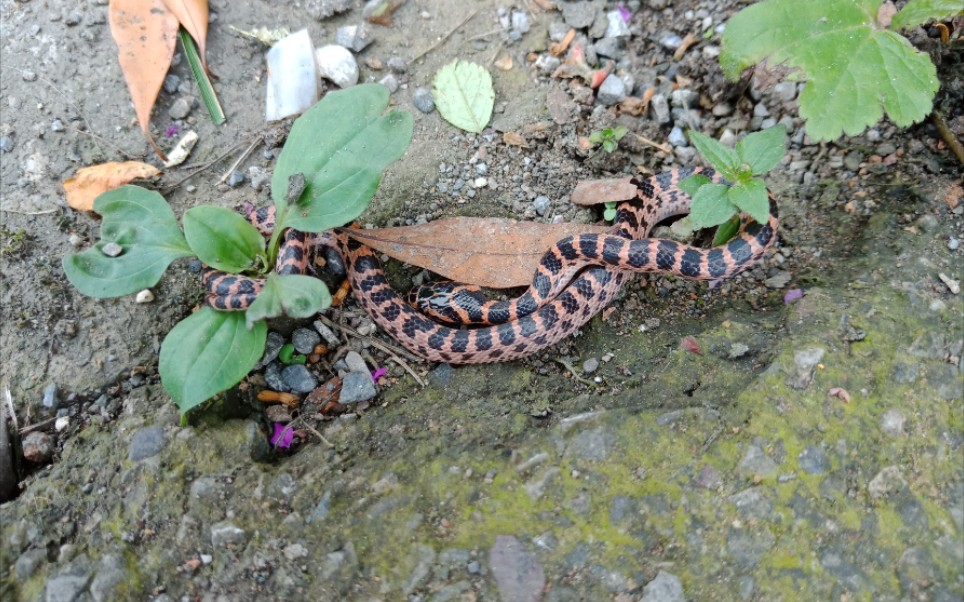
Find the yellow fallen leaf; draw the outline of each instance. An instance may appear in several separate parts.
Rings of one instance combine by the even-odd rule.
[[[94,200],[102,193],[119,187],[136,180],[149,179],[162,173],[152,165],[135,161],[127,162],[110,162],[80,169],[76,175],[64,181],[63,185],[69,206],[78,211],[92,211]]]

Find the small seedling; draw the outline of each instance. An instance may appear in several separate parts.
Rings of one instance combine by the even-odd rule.
[[[614,152],[617,147],[619,141],[628,133],[628,129],[624,126],[616,126],[616,127],[592,132],[589,137],[589,142],[596,145],[601,143],[604,151],[608,153]]]
[[[604,212],[603,216],[606,221],[611,222],[615,219],[617,212],[617,207],[618,203],[615,201],[607,201],[604,206],[605,206]]]
[[[220,312],[207,305],[175,326],[161,345],[159,363],[161,382],[183,413],[240,381],[262,356],[267,334],[266,319],[282,315],[297,318],[309,317],[331,304],[331,296],[321,279],[300,275],[280,275],[273,271],[281,242],[281,233],[290,227],[305,232],[319,232],[349,223],[364,211],[378,187],[382,171],[403,154],[412,139],[412,115],[386,109],[390,96],[384,85],[366,84],[329,94],[295,121],[274,171],[271,188],[275,211],[275,230],[268,244],[254,226],[234,211],[210,205],[195,206],[183,215],[183,234],[173,212],[159,193],[134,186],[124,186],[99,195],[93,209],[102,217],[101,240],[91,249],[64,257],[63,266],[70,282],[84,295],[101,298],[127,295],[156,285],[174,259],[194,256],[217,270],[265,279],[263,290],[245,312]],[[288,361],[304,361],[289,353]]]
[[[785,126],[777,125],[762,131],[748,135],[737,143],[734,150],[694,130],[689,133],[690,140],[704,158],[727,180],[728,184],[714,183],[704,174],[693,175],[680,182],[680,188],[692,197],[690,218],[695,228],[720,226],[714,239],[714,244],[721,244],[730,238],[738,228],[737,214],[742,210],[761,224],[766,224],[769,216],[769,203],[765,183],[758,176],[764,174],[779,163],[785,151],[786,139]]]

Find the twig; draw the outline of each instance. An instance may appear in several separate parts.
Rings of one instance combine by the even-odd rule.
[[[163,193],[167,194],[188,180],[208,169],[212,166],[218,163],[231,154],[246,141],[244,140],[240,140],[219,156],[205,163],[198,166],[196,170],[187,175],[181,179],[169,185],[163,189]]]
[[[329,441],[314,428],[307,424],[307,423],[302,416],[295,420],[304,428],[315,436],[324,444],[330,448],[335,448],[335,445]]]
[[[478,13],[478,9],[475,9],[459,23],[432,45],[428,48],[415,56],[411,61],[413,63],[436,49],[440,46],[459,29],[463,26]]]
[[[389,354],[389,358],[394,361],[398,364],[412,376],[420,386],[425,387],[426,385],[425,383],[414,371],[406,362],[397,356],[391,353],[392,352],[385,352]]]
[[[234,163],[229,167],[218,181],[217,184],[221,184],[225,182],[233,171],[245,160],[262,141],[262,139],[259,135],[248,147]]]
[[[638,134],[634,133],[634,136],[640,141],[644,143],[660,150],[668,154],[672,154],[672,149],[665,145],[660,144],[645,137]]]
[[[397,354],[407,356],[413,361],[420,361],[420,358],[402,349],[379,341],[371,337],[362,335],[353,329],[345,325],[337,324],[325,316],[319,315],[318,317],[322,322],[331,327],[341,329],[343,333],[349,334],[363,341],[367,342],[373,346],[391,355]]]
[[[466,39],[467,42],[471,42],[480,39],[496,34],[501,33],[503,29],[499,28],[494,30],[476,35]]]
[[[55,417],[44,420],[40,422],[25,426],[19,429],[19,434],[24,435],[36,431],[44,430],[51,425],[54,424],[57,419]]]
[[[951,131],[943,117],[938,111],[934,110],[931,115],[932,120],[942,139],[956,156],[960,163],[964,164],[964,147],[957,139],[952,131]]]

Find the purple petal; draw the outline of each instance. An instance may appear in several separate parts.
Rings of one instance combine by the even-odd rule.
[[[271,444],[279,448],[285,449],[289,448],[292,442],[294,433],[292,428],[276,422],[274,425],[274,434],[271,440]]]
[[[801,289],[792,289],[787,292],[784,297],[784,303],[789,304],[797,300],[801,299],[804,295],[804,291]]]
[[[168,139],[174,136],[179,132],[179,127],[175,124],[170,124],[165,131],[165,135]]]
[[[617,8],[622,18],[626,23],[630,22],[632,14],[628,7],[622,5]]]
[[[381,367],[371,372],[371,377],[372,375],[373,382],[377,383],[378,379],[387,374],[387,368]]]

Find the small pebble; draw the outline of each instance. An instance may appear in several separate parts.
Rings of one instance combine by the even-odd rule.
[[[668,99],[664,95],[660,94],[656,94],[652,97],[650,106],[651,106],[653,117],[658,123],[663,124],[671,122],[671,116]]]
[[[417,87],[412,93],[412,101],[416,108],[424,113],[430,113],[435,110],[435,106],[430,89],[423,87]]]
[[[26,434],[22,441],[23,452],[24,458],[30,462],[37,464],[43,464],[48,462],[53,455],[54,449],[54,442],[52,437],[47,433],[40,431],[36,431]]]
[[[316,388],[318,384],[317,380],[313,374],[303,365],[299,364],[295,364],[284,367],[281,371],[281,377],[288,389],[295,392],[304,393],[310,392]]]
[[[397,73],[407,73],[407,64],[405,60],[400,57],[394,56],[387,60],[386,67],[390,70]]]
[[[670,50],[675,50],[679,48],[682,44],[682,39],[679,35],[673,34],[668,36],[667,36],[660,40],[660,44],[664,47]]]
[[[478,189],[483,188],[488,184],[488,180],[484,177],[477,177],[473,182],[474,187]]]
[[[949,250],[953,251],[957,250],[960,246],[960,240],[954,237],[950,237],[948,241],[947,246]],[[2,143],[0,143],[0,146],[2,146]]]
[[[344,404],[370,400],[378,394],[370,373],[366,370],[365,372],[350,372],[346,374],[342,381],[342,389],[338,402]]]
[[[321,337],[316,331],[306,328],[297,328],[292,334],[291,340],[294,347],[297,352],[303,354],[308,354],[313,353],[314,349],[321,341]]]
[[[54,119],[51,123],[51,130],[54,132],[64,132],[65,128],[64,124],[62,120],[58,118],[59,119]]]
[[[331,44],[320,47],[315,50],[316,67],[320,76],[333,82],[341,88],[351,87],[358,83],[359,69],[354,57],[348,49],[339,45]]]
[[[64,430],[70,425],[70,420],[69,416],[60,416],[55,421],[55,429],[58,433]]]
[[[163,87],[166,93],[171,94],[176,93],[181,82],[180,77],[174,74],[168,74],[165,78],[163,83]]]
[[[346,354],[344,360],[349,372],[368,372],[370,369],[366,362],[359,353],[355,351],[351,351]]]
[[[680,127],[674,126],[671,131],[669,135],[667,140],[672,146],[677,147],[687,146],[687,140],[685,135]]]
[[[0,136],[0,152],[8,153],[12,151],[14,147],[13,139],[9,136]]]
[[[268,386],[272,390],[281,392],[290,390],[287,384],[283,379],[281,375],[282,366],[281,362],[271,361],[265,368],[263,375]]]
[[[534,208],[538,215],[544,216],[548,210],[550,205],[550,200],[547,196],[541,195],[535,198],[532,203]]]
[[[114,242],[109,242],[101,247],[101,251],[105,256],[112,257],[117,257],[123,253],[123,248],[118,243]]]
[[[244,174],[240,171],[234,169],[229,176],[226,182],[230,187],[234,188],[240,186],[244,182],[245,178]]]
[[[611,106],[616,104],[625,98],[627,92],[625,82],[620,78],[613,74],[609,74],[600,86],[597,92],[597,101],[604,106]]]
[[[377,82],[384,86],[388,89],[390,93],[395,93],[399,87],[399,83],[397,77],[392,73],[388,73]]]
[[[72,27],[78,25],[81,21],[81,16],[75,13],[68,16],[65,20],[65,25]]]
[[[191,105],[185,98],[181,97],[174,101],[168,111],[169,116],[173,119],[178,120],[186,118],[190,113],[191,109]]]
[[[364,25],[349,25],[341,27],[336,30],[335,39],[336,43],[357,53],[362,51],[374,41],[371,31]]]
[[[599,367],[599,360],[596,358],[590,358],[583,363],[583,370],[585,374],[591,374],[595,372]]]
[[[135,302],[139,304],[145,304],[154,301],[154,295],[150,289],[144,289],[136,294],[135,298]]]
[[[881,430],[886,434],[892,436],[898,436],[902,434],[904,430],[905,418],[902,412],[896,409],[889,409],[881,416],[880,421]]]
[[[31,82],[36,81],[38,77],[36,72],[29,70],[24,70],[22,73],[22,79],[27,82]]]
[[[61,401],[58,394],[58,389],[56,383],[50,383],[44,390],[42,400],[42,404],[45,409],[52,411],[57,410]]]

